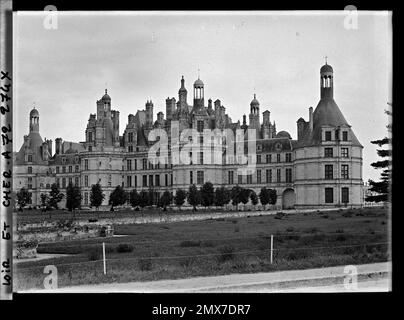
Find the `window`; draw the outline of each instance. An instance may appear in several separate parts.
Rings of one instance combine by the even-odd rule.
[[[143,170],[146,170],[147,168],[147,159],[142,159],[142,166]]]
[[[32,167],[28,167],[28,174],[32,174]]]
[[[134,159],[134,168],[136,172],[137,169],[137,159]]]
[[[87,206],[89,198],[88,196],[88,192],[85,192],[84,195],[84,202]]]
[[[190,183],[192,186],[193,182],[193,171],[190,171]]]
[[[75,165],[75,172],[79,172],[79,165]]]
[[[66,173],[66,167],[64,165],[62,168],[62,172],[65,173]]]
[[[325,179],[333,179],[333,165],[325,165]]]
[[[69,173],[72,173],[72,166],[69,166]]]
[[[267,169],[266,172],[266,183],[272,183],[272,169]]]
[[[242,175],[238,175],[238,184],[242,184]]]
[[[88,131],[88,141],[91,142],[93,141],[93,138],[91,130],[89,133]]]
[[[149,175],[149,186],[153,186],[153,175]]]
[[[259,183],[260,185],[261,181],[261,170],[257,170],[257,183]]]
[[[171,174],[171,185],[173,185],[173,174]]]
[[[344,179],[349,179],[349,166],[347,165],[341,165],[341,178]]]
[[[349,156],[348,148],[341,148],[341,157],[348,158]]]
[[[79,185],[79,177],[75,177],[75,186],[78,187]]]
[[[132,177],[131,176],[127,176],[127,187],[132,187]]]
[[[266,154],[266,163],[271,163],[272,161],[272,159],[270,158],[272,158],[270,154]]]
[[[165,174],[165,186],[168,186],[168,174]]]
[[[84,164],[85,170],[88,170],[88,159],[85,159]]]
[[[348,132],[347,131],[343,131],[343,139],[341,140],[345,141],[348,141]]]
[[[278,183],[281,182],[281,169],[277,169],[277,181]]]
[[[203,164],[203,152],[200,152],[198,153],[199,157],[198,162],[199,164]]]
[[[87,175],[83,178],[85,178],[85,187],[88,187],[88,176]]]
[[[56,173],[59,174],[59,167],[57,165],[56,169]]]
[[[261,164],[261,155],[257,155],[257,164]]]
[[[335,140],[339,141],[340,139],[340,133],[339,129],[336,129],[335,134]]]
[[[230,184],[234,184],[234,173],[233,171],[229,171],[228,174],[228,183]]]
[[[204,171],[197,171],[197,184],[204,184]]]
[[[155,186],[159,187],[160,185],[160,175],[155,175]]]
[[[28,162],[32,162],[33,160],[32,155],[28,155]]]
[[[292,157],[291,153],[286,153],[285,157],[285,161],[287,162],[291,162],[292,160],[292,159],[291,155]]]
[[[280,154],[277,154],[277,161],[279,164],[280,160]]]
[[[32,177],[28,177],[28,189],[32,189]]]
[[[331,141],[331,131],[326,131],[325,134],[325,141]]]
[[[133,152],[133,146],[131,145],[129,146],[128,147],[128,152]]]
[[[142,178],[142,185],[143,187],[147,187],[147,175],[143,175]]]
[[[333,148],[325,148],[324,151],[324,157],[333,157]]]
[[[89,146],[88,149],[89,152],[92,152],[92,146]]]
[[[60,179],[58,178],[56,178],[56,184],[59,188],[60,186]]]
[[[341,190],[341,199],[342,203],[347,204],[345,203],[349,203],[349,188],[347,187],[342,187]]]
[[[325,203],[332,203],[334,202],[333,197],[333,188],[325,188]]]
[[[129,160],[127,160],[127,170],[130,171],[132,170],[132,162],[129,158]]]
[[[134,179],[134,186],[137,187],[137,177],[135,174]]]
[[[66,188],[66,178],[62,178],[62,188]]]
[[[290,168],[286,168],[285,172],[286,176],[286,181],[287,183],[291,183],[292,181],[292,169]]]
[[[72,185],[73,183],[72,177],[69,177],[68,180],[68,185]]]
[[[133,132],[129,132],[128,135],[128,142],[133,142]]]
[[[197,123],[197,131],[199,132],[203,132],[204,126],[204,122],[200,120],[198,120]]]
[[[253,175],[249,174],[247,176],[247,184],[252,184],[252,176]]]

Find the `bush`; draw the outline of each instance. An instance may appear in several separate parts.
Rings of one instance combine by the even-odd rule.
[[[148,271],[152,270],[153,264],[152,265],[152,260],[148,258],[142,258],[138,260],[139,269],[142,271]]]
[[[289,227],[285,230],[288,232],[293,232],[295,230],[294,227]]]
[[[100,248],[91,248],[87,253],[87,254],[89,261],[92,261],[101,260],[102,256],[102,253]]]
[[[120,244],[116,247],[116,251],[119,253],[123,253],[132,252],[134,248],[133,247],[133,246],[129,244],[123,243],[124,244]]]
[[[215,247],[215,245],[213,241],[203,241],[201,244],[201,246],[206,247]]]
[[[342,214],[343,217],[347,217],[348,218],[352,217],[353,212],[351,210],[347,210],[349,211],[346,211],[343,213]]]
[[[180,247],[197,247],[201,246],[201,241],[187,240],[180,242]]]
[[[240,230],[239,226],[237,226],[234,228],[234,232],[239,232]]]
[[[334,232],[337,233],[344,233],[344,229],[338,229]]]
[[[229,245],[225,245],[219,249],[220,254],[219,259],[220,262],[229,261],[227,260],[232,260],[234,257],[234,253],[235,249],[233,246]]]
[[[182,258],[179,263],[182,267],[187,268],[188,268],[195,264],[196,259],[193,257],[185,257],[187,258]]]
[[[346,239],[347,238],[343,235],[339,235],[336,237],[336,241],[345,241]]]

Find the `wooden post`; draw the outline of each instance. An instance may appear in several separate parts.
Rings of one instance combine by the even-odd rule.
[[[273,262],[273,235],[271,235],[271,243],[270,258],[270,264],[274,263]]]
[[[103,242],[103,265],[104,275],[106,275],[106,264],[105,249],[105,242]]]

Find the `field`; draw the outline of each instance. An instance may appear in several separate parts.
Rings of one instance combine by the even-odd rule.
[[[364,208],[299,214],[258,216],[242,218],[225,218],[187,222],[123,225],[115,226],[115,234],[120,236],[108,238],[97,238],[59,243],[39,244],[38,253],[72,254],[64,257],[32,262],[21,262],[16,265],[15,290],[20,290],[43,287],[44,265],[57,265],[59,287],[83,284],[156,280],[236,273],[263,272],[276,270],[297,269],[377,262],[390,260],[388,252],[388,211],[384,208]],[[107,275],[103,275],[102,242],[106,243]],[[274,236],[273,264],[270,263],[270,235]]]

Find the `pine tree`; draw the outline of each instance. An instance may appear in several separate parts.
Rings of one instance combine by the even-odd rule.
[[[58,203],[63,199],[64,195],[64,194],[60,192],[59,188],[56,183],[55,183],[51,185],[51,190],[49,194],[49,206],[53,208],[58,209]]]
[[[380,202],[389,201],[390,182],[391,174],[391,166],[392,162],[391,158],[392,154],[392,149],[377,149],[377,155],[385,160],[382,160],[371,163],[371,166],[376,169],[383,169],[381,176],[380,181],[374,181],[369,178],[370,191],[377,193],[378,194],[367,196],[365,201],[374,202]],[[371,141],[371,143],[377,145],[381,148],[384,146],[389,147],[391,144],[391,138],[384,137],[383,139]],[[390,116],[392,115],[391,111],[385,109],[385,113]],[[391,132],[391,124],[388,124],[387,127],[388,131]],[[392,106],[391,104],[388,105]]]
[[[100,184],[98,183],[94,185],[92,185],[90,195],[90,204],[98,210],[99,206],[101,206],[102,203],[105,197],[105,194],[104,194]]]
[[[183,205],[185,201],[186,197],[186,192],[184,190],[180,189],[178,190],[177,190],[175,195],[174,198],[174,203],[179,207]]]
[[[120,185],[117,185],[116,187],[110,195],[109,202],[109,203],[111,206],[111,210],[113,210],[113,207],[125,204],[127,200],[127,194],[124,190]]]
[[[201,204],[206,207],[210,207],[214,202],[214,188],[212,183],[211,182],[207,182],[202,186],[201,193]]]
[[[200,192],[194,184],[190,186],[189,189],[187,197],[188,203],[193,206],[193,210],[196,211],[196,206],[200,204],[201,201]]]
[[[82,198],[80,188],[71,184],[70,183],[66,189],[66,208],[70,211],[80,207]]]

